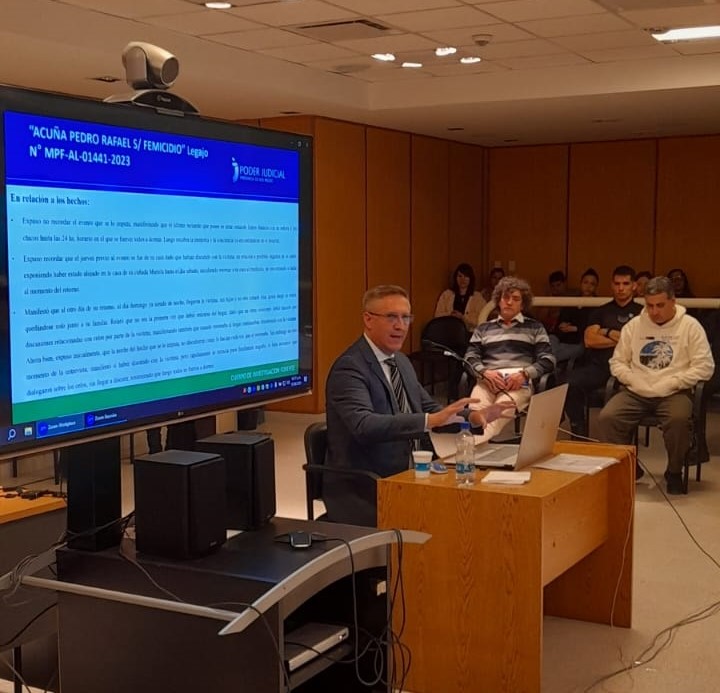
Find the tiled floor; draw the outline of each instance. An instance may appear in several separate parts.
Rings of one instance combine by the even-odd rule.
[[[711,608],[720,609],[720,415],[709,414],[708,427],[711,452],[716,453],[711,462],[703,467],[702,483],[692,482],[689,496],[664,497],[653,478],[661,479],[665,464],[661,436],[656,430],[652,434],[650,448],[640,447],[640,457],[649,472],[637,485],[635,524],[635,552],[633,628],[629,630],[554,618],[545,618],[544,689],[547,693],[579,693],[585,691],[620,693],[709,693],[719,689],[720,659],[716,652],[720,618]],[[269,413],[261,429],[272,433],[275,439],[278,516],[305,518],[304,477],[300,466],[304,463],[303,434],[306,426],[323,417],[303,415]],[[681,628],[670,639],[661,637],[653,650],[641,659],[646,662],[601,684],[601,678],[638,660],[660,632],[703,609],[710,609],[708,618]],[[124,463],[124,509],[132,509],[132,466]],[[441,436],[436,443],[446,450],[452,443],[451,436]],[[0,681],[0,693],[11,693],[11,686]],[[649,657],[667,643],[654,660]],[[42,467],[31,470],[37,477]]]

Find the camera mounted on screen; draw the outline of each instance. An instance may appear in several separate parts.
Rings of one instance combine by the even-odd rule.
[[[110,103],[125,103],[152,108],[162,113],[181,114],[197,114],[198,110],[186,99],[167,91],[174,83],[179,73],[179,61],[173,54],[158,46],[145,42],[131,41],[123,50],[122,59],[126,74],[126,81],[136,92],[111,96],[104,100]]]

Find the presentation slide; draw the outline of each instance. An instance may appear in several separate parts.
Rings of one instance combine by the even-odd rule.
[[[12,407],[12,421],[33,421],[272,379],[298,373],[298,203],[293,152],[264,151],[258,147],[171,135],[150,137],[137,130],[83,123],[82,131],[71,121],[7,113],[6,138],[18,150],[6,172]]]

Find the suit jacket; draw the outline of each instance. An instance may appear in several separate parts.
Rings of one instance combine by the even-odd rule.
[[[414,439],[420,439],[420,449],[433,450],[429,435],[425,431],[425,413],[435,412],[442,408],[422,387],[408,358],[402,352],[394,355],[413,413],[400,412],[389,382],[373,351],[363,335],[336,360],[329,373],[326,385],[327,448],[326,465],[331,467],[369,470],[384,478],[409,468]],[[328,473],[323,477],[323,496],[330,520],[376,527],[376,491],[374,482],[367,478]]]

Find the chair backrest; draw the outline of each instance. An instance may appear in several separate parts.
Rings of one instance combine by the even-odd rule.
[[[324,465],[327,447],[327,426],[325,422],[316,422],[307,427],[304,436],[304,443],[307,465]],[[306,469],[306,499],[308,519],[314,519],[314,510],[313,501],[322,498],[322,473]]]
[[[421,340],[429,340],[440,344],[461,355],[464,355],[469,341],[469,336],[464,323],[461,319],[453,316],[443,316],[431,319],[423,328],[421,335]]]

